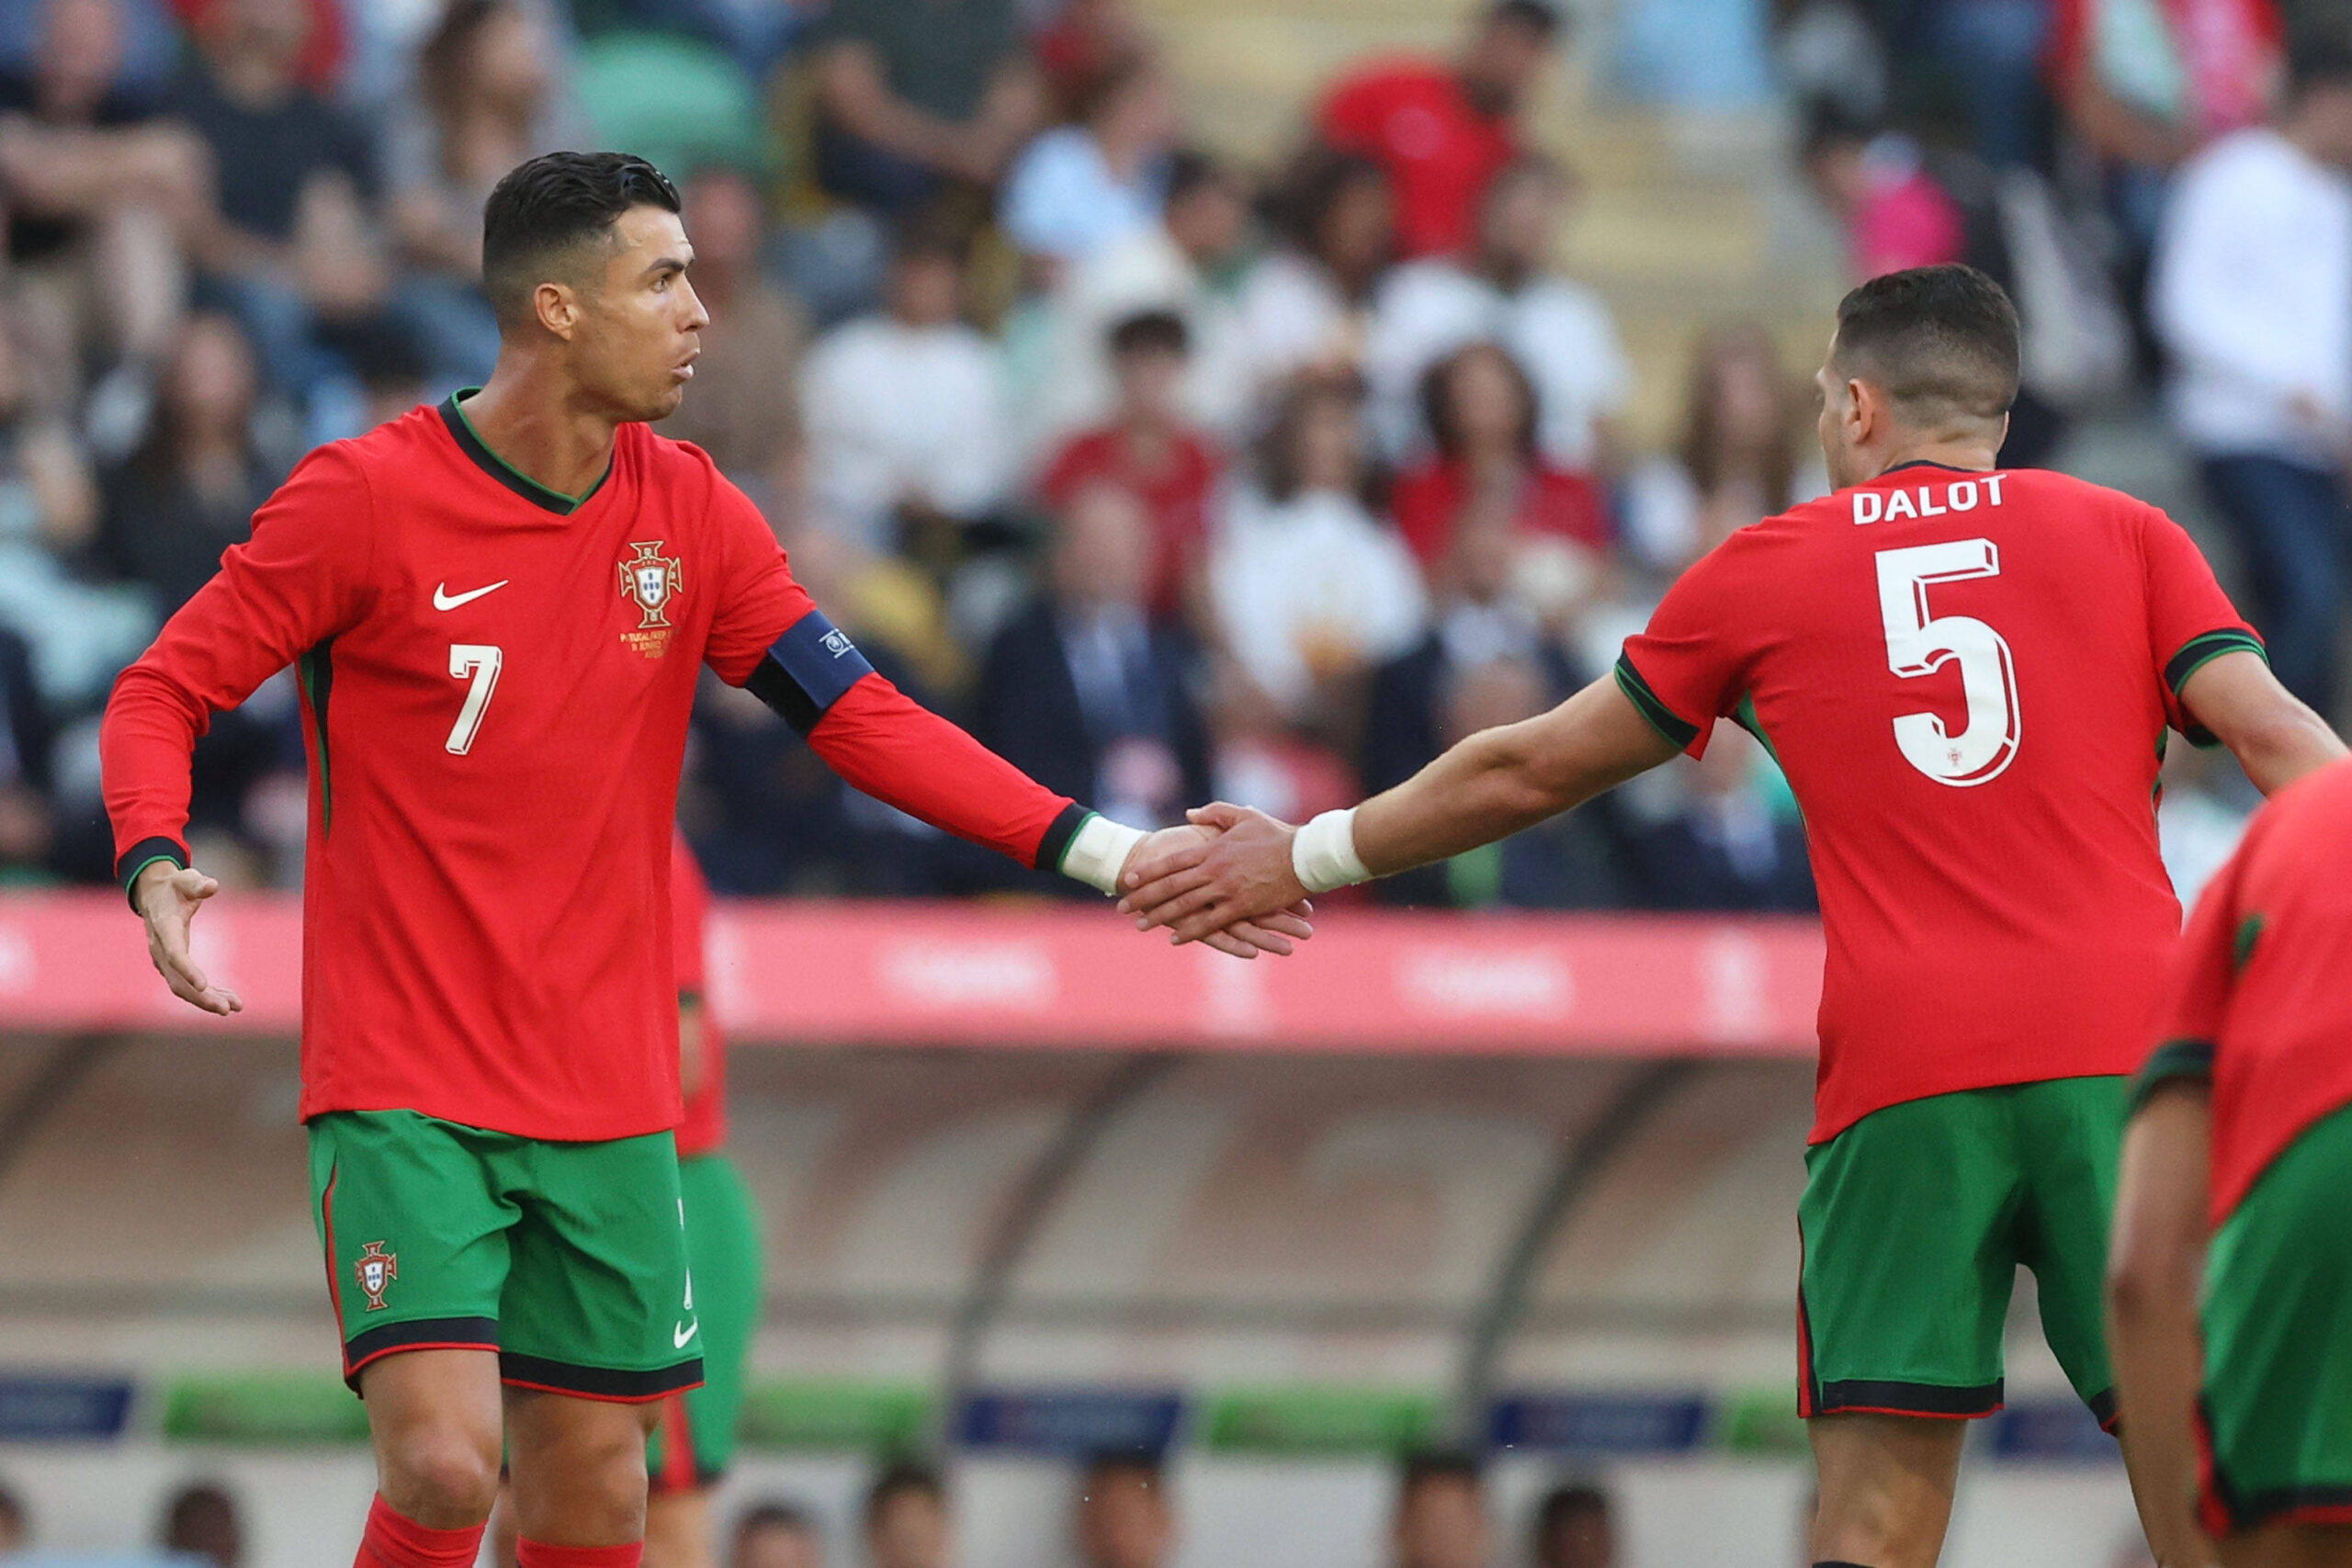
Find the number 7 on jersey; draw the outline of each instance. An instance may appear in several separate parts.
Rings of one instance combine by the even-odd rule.
[[[1882,551],[1874,558],[1890,669],[1900,677],[1930,675],[1958,659],[1966,716],[1962,732],[1953,737],[1939,714],[1917,712],[1898,716],[1892,721],[1896,743],[1905,759],[1927,777],[1947,786],[1969,787],[1988,782],[2007,768],[2018,746],[2020,723],[2011,649],[1991,626],[1972,616],[1934,616],[1928,604],[1928,588],[1937,583],[1999,575],[1998,549],[1990,539],[1977,538]]]
[[[503,651],[498,646],[452,644],[449,654],[449,674],[456,679],[470,679],[470,685],[445,747],[448,753],[458,756],[467,755],[480,728],[488,705],[494,692],[503,660]]]

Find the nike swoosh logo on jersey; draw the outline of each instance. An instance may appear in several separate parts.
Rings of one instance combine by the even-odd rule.
[[[497,582],[465,592],[453,595],[447,592],[445,582],[437,585],[432,600],[437,611],[449,611],[479,599],[507,585],[511,580],[502,580]]]
[[[698,1316],[692,1324],[682,1326],[673,1325],[673,1349],[683,1349],[698,1333],[699,1324]]]

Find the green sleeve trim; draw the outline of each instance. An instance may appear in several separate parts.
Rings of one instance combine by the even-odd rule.
[[[2211,1041],[2184,1038],[2168,1041],[2159,1045],[2135,1077],[2132,1088],[2130,1108],[2133,1114],[2142,1109],[2157,1090],[2172,1083],[2192,1081],[2211,1083],[2215,1049]]]
[[[1680,750],[1687,750],[1701,733],[1699,726],[1685,721],[1657,695],[1626,654],[1622,653],[1613,673],[1620,688],[1654,729]]]
[[[170,863],[176,869],[186,869],[187,863],[176,851],[158,851],[149,853],[130,864],[121,879],[126,897],[135,912],[140,912],[135,897],[135,889],[140,876],[149,865],[161,862]]]
[[[2213,660],[2232,652],[2251,652],[2268,664],[2267,652],[2260,638],[2247,627],[2234,626],[2204,633],[2187,640],[2167,663],[2165,670],[2165,683],[2177,699],[2189,678]],[[2208,750],[2219,743],[2216,736],[2190,719],[2184,726],[2182,733],[2194,745]]]
[[[2242,971],[2250,961],[2267,923],[2267,918],[2262,912],[2256,911],[2245,916],[2235,931],[2233,941],[2233,959],[2234,968]]]

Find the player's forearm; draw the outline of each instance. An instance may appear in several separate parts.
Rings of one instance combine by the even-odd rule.
[[[2253,783],[2267,795],[2347,755],[2345,743],[2315,712],[2297,701],[2291,709],[2242,733],[2230,748]]]
[[[1046,789],[985,748],[959,728],[918,705],[877,674],[859,680],[808,733],[811,746],[836,773],[857,788],[936,828],[1042,869],[1055,869],[1072,824],[1072,802]]]
[[[204,711],[192,706],[188,695],[144,660],[123,672],[109,699],[99,731],[104,801],[113,830],[119,875],[129,876],[168,846],[186,863],[185,834],[191,787],[191,759],[195,742],[204,727]]]
[[[1477,733],[1463,740],[1406,782],[1359,807],[1354,818],[1355,852],[1374,875],[1385,875],[1460,854],[1510,836],[1573,807],[1672,756],[1674,749],[1644,721],[1611,680],[1605,679],[1583,689],[1547,715]]]

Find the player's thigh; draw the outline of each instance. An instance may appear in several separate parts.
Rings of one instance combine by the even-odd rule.
[[[2276,1158],[2215,1234],[2208,1255],[2206,1292],[2201,1312],[2205,1359],[2200,1438],[2205,1447],[2203,1507],[2207,1528],[2218,1536],[2246,1534],[2269,1527],[2333,1528],[2352,1525],[2352,1108],[2309,1127]]]
[[[1983,1416],[1999,1407],[2003,1396],[2001,1341],[2015,1267],[2013,1219],[2020,1197],[2008,1134],[2010,1116],[2004,1090],[1981,1090],[1932,1097],[1883,1108],[1807,1152],[1808,1181],[1801,1201],[1800,1410],[1806,1416],[1848,1413],[1951,1417]]]
[[[2022,1258],[2036,1276],[2040,1314],[2046,1339],[2075,1389],[2103,1426],[2112,1426],[2115,1411],[2114,1378],[2105,1342],[2103,1287],[2129,1094],[2129,1079],[2115,1076],[2062,1078],[2017,1088],[2019,1156],[2027,1171],[2028,1200],[2019,1227]]]
[[[692,1305],[675,1156],[669,1133],[594,1143],[536,1142],[517,1151],[514,1179],[523,1213],[511,1233],[512,1263],[501,1305],[502,1366],[509,1386],[604,1401],[650,1404],[701,1382],[701,1326]]]
[[[511,1263],[508,1234],[520,1213],[503,1191],[492,1162],[502,1137],[407,1111],[325,1113],[308,1123],[314,1215],[345,1348],[345,1375],[356,1389],[362,1371],[385,1357],[424,1348],[496,1351],[500,1346],[499,1313]]]
[[[744,1374],[759,1311],[763,1269],[758,1224],[751,1194],[732,1163],[722,1155],[707,1155],[679,1162],[693,1303],[700,1324],[704,1385],[665,1403],[649,1450],[649,1469],[657,1495],[707,1486],[723,1475],[732,1460],[744,1392]]]

